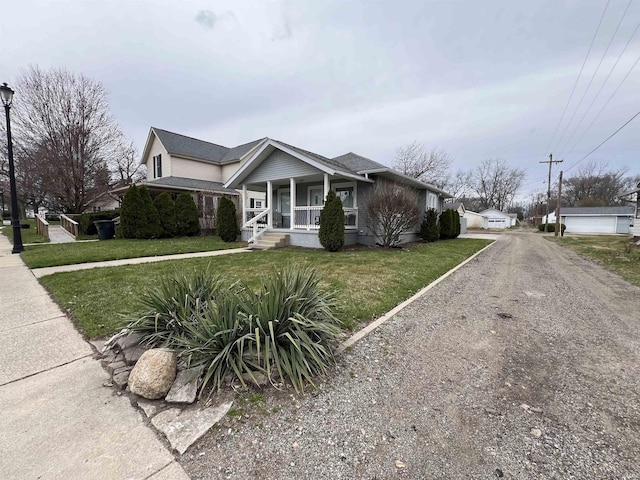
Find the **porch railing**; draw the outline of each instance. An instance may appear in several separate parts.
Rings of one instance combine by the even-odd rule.
[[[270,208],[265,209],[247,209],[246,214],[247,217],[252,216],[245,222],[244,226],[252,229],[252,236],[248,240],[249,243],[253,243],[257,242],[260,237],[266,231],[268,224],[267,219],[270,212]]]
[[[48,239],[49,237],[49,224],[44,217],[39,214],[38,213],[35,217],[36,232],[40,235]]]
[[[60,215],[61,222],[61,226],[68,232],[76,238],[77,238],[79,231],[79,224],[75,221],[69,217],[63,214],[64,215]]]
[[[294,228],[311,230],[320,228],[320,213],[322,210],[323,206],[298,206],[294,208]],[[358,221],[358,208],[343,208],[345,219],[345,230],[357,229]]]

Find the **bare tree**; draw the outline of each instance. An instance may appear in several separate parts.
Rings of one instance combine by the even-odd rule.
[[[472,171],[467,171],[459,170],[452,176],[448,176],[442,189],[453,196],[456,199],[464,198],[471,187],[473,174]]]
[[[400,242],[402,234],[416,227],[421,218],[422,211],[419,205],[419,197],[416,191],[405,185],[393,182],[380,182],[373,188],[369,196],[365,213],[368,220],[369,227],[382,246],[387,247],[393,247]]]
[[[617,197],[621,192],[625,190],[629,183],[629,178],[625,177],[625,170],[607,170],[607,165],[594,162],[589,162],[580,169],[577,174],[564,180],[563,185],[564,189],[563,196],[569,206],[587,207],[616,205],[623,202]]]
[[[479,198],[480,205],[481,209],[494,208],[502,211],[509,207],[522,184],[525,174],[523,170],[509,167],[503,159],[485,159],[477,168],[473,173],[472,184],[472,188]]]
[[[146,175],[145,168],[139,162],[137,149],[133,142],[127,143],[122,142],[118,149],[118,154],[115,163],[112,167],[112,176],[115,183],[121,185],[125,185],[142,181]]]
[[[396,150],[396,154],[394,168],[406,175],[419,180],[436,186],[442,189],[446,185],[449,175],[449,171],[451,160],[448,153],[443,150],[432,149],[427,151],[424,144],[416,141],[405,147],[401,147]]]
[[[78,213],[82,212],[88,200],[109,189],[110,178],[109,167],[116,163],[119,149],[123,136],[117,123],[110,112],[105,89],[101,84],[83,75],[75,74],[63,69],[42,70],[35,66],[23,72],[17,83],[14,104],[15,142],[24,151],[37,152],[38,158],[37,164],[46,167],[43,177],[47,178],[47,193],[52,202],[65,212]]]

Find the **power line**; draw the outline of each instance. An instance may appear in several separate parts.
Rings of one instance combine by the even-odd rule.
[[[581,105],[593,82],[612,43],[616,36],[620,26],[622,23],[633,0],[630,0],[621,17],[600,59],[598,64],[589,81],[587,86],[582,95],[570,119],[567,123],[557,143],[556,147],[559,147],[561,142],[574,119]]]
[[[610,0],[608,0],[605,6],[599,21],[597,27],[586,55],[577,78],[573,86],[571,93],[558,123],[556,127],[553,135],[545,151],[549,151],[549,149],[554,140],[571,101],[585,66],[598,33],[606,12],[610,2]]]
[[[617,93],[626,80],[640,61],[640,56],[639,56],[629,70],[625,76],[621,81],[591,122],[583,133],[568,151],[570,153],[588,132],[613,98]]]
[[[584,160],[597,150],[608,141],[612,138],[639,115],[640,115],[640,111],[639,111],[634,115],[608,137],[592,150],[591,151],[569,167],[565,172],[573,168]]]

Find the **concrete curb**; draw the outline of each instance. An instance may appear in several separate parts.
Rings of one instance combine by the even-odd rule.
[[[406,307],[425,294],[448,277],[494,245],[497,240],[494,241],[461,263],[456,266],[403,302],[401,303],[385,314],[354,334],[339,346],[335,353],[339,354],[363,338],[368,334],[393,317]]]

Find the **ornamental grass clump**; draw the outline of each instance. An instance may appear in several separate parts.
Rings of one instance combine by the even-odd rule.
[[[126,327],[133,332],[141,333],[143,337],[141,343],[152,346],[159,346],[171,348],[175,347],[176,337],[184,336],[187,325],[199,321],[199,314],[206,310],[222,296],[237,289],[236,283],[230,286],[218,275],[212,274],[208,268],[189,275],[182,273],[177,273],[172,277],[162,279],[159,285],[154,288],[148,290],[141,296],[140,303],[144,313]]]
[[[143,343],[173,347],[189,367],[202,367],[204,373],[201,392],[220,388],[226,376],[230,374],[243,383],[260,383],[258,377],[264,376],[272,384],[288,380],[297,392],[304,391],[305,385],[312,384],[314,375],[326,373],[328,367],[334,363],[334,350],[341,332],[340,323],[335,313],[337,303],[333,292],[326,288],[312,269],[289,266],[264,278],[263,285],[255,292],[239,283],[228,285],[218,277],[205,272],[197,273],[191,277],[180,275],[163,283],[143,298],[147,313],[128,327],[144,334]]]

